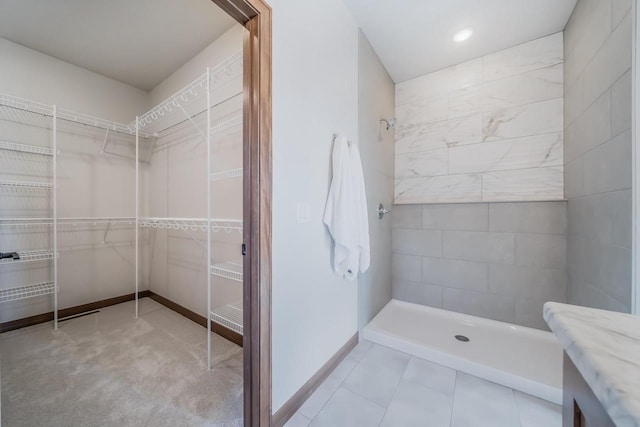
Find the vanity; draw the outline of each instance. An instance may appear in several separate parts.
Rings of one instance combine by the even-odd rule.
[[[640,316],[557,303],[549,302],[544,305],[544,318],[564,349],[563,382],[563,427],[640,427]]]

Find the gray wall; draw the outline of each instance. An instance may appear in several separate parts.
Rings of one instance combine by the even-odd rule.
[[[542,316],[542,304],[547,301],[566,302],[566,249],[567,217],[566,202],[522,202],[514,203],[441,204],[421,205],[394,205],[393,210],[392,250],[393,254],[393,297],[396,299],[538,328],[547,328]]]
[[[632,183],[631,142],[631,89],[632,29],[631,0],[579,0],[565,31],[565,190],[568,201],[569,234],[568,239],[568,263],[569,303],[627,312],[631,310],[631,187]]]
[[[360,276],[358,301],[359,306],[358,323],[360,328],[366,325],[391,298],[391,220],[387,217],[382,220],[377,219],[376,209],[379,202],[387,207],[391,206],[393,199],[394,171],[392,159],[394,154],[394,129],[387,131],[379,122],[380,118],[391,118],[394,114],[395,85],[379,60],[365,36],[360,31],[359,38],[359,63],[358,70],[359,90],[358,101],[359,145],[363,166],[368,203],[371,255],[371,265],[368,271]]]

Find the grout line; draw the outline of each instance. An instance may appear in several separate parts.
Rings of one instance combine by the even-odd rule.
[[[398,382],[398,383],[395,388],[391,398],[385,409],[384,413],[378,425],[379,426],[385,418],[388,411],[389,407],[393,401],[397,393],[399,387],[403,379],[409,364],[413,356],[407,353],[401,352],[402,353],[407,354],[409,355],[409,359],[407,362]]]
[[[455,370],[454,388],[453,391],[451,406],[450,417],[450,425],[449,423],[450,427],[453,421],[453,413],[455,402],[456,392],[458,385],[458,377],[459,371]]]

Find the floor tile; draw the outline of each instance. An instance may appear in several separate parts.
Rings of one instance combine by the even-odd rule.
[[[299,412],[296,412],[289,420],[284,426],[285,427],[306,427],[310,424],[311,420],[303,415]]]
[[[349,354],[347,357],[352,358],[356,361],[360,361],[362,358],[366,353],[372,346],[372,342],[364,340],[361,340]]]
[[[385,412],[384,408],[343,388],[339,388],[327,404],[309,426],[314,427],[374,427],[378,426],[383,417]]]
[[[519,427],[520,423],[517,409],[512,389],[466,374],[459,372],[457,374],[453,406],[451,427]]]
[[[406,370],[403,376],[404,379],[441,392],[447,395],[453,396],[455,384],[456,374],[456,370],[416,357],[412,357],[409,362]]]
[[[392,398],[408,363],[410,357],[406,354],[378,345],[373,345],[361,360],[359,364],[354,368],[344,382],[343,387],[384,407],[388,405]]]
[[[381,427],[423,427],[427,425],[430,427],[449,427],[451,419],[451,413],[453,401],[453,395],[450,393],[443,393],[439,391],[425,387],[410,381],[402,380],[388,408],[381,424]]]
[[[523,393],[518,391],[514,391],[515,398],[520,417],[521,427],[562,427],[562,410],[561,406],[552,403]]]
[[[340,386],[342,384],[342,380],[338,377],[330,375],[314,392],[305,402],[301,407],[299,411],[308,418],[313,419],[326,404]]]

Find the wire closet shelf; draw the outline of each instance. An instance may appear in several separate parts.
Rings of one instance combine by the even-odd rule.
[[[98,128],[107,131],[121,133],[131,135],[135,135],[135,128],[130,125],[124,124],[61,108],[55,108],[55,115],[57,120]],[[47,119],[52,119],[54,116],[54,106],[13,96],[8,94],[0,93],[0,107],[4,107],[13,110],[15,114],[11,117],[18,118],[23,117],[27,114],[37,115]],[[144,134],[143,137],[149,137],[152,135]]]
[[[43,295],[53,294],[56,290],[55,282],[43,282],[29,285],[15,287],[7,289],[0,290],[0,303],[25,299]]]
[[[207,231],[208,223],[207,218],[140,218],[138,223],[141,227],[146,228],[190,231]],[[228,233],[235,231],[242,233],[243,229],[242,220],[232,219],[215,219],[211,218],[210,223],[211,231],[216,232],[222,231]]]
[[[153,108],[138,118],[138,125],[140,129],[150,128],[155,124],[176,110],[182,111],[190,117],[184,108],[198,98],[199,94],[216,90],[232,81],[236,78],[242,76],[242,52],[238,52],[204,74],[199,77],[176,93],[163,101]],[[135,128],[137,122],[133,121],[129,126]],[[161,130],[156,130],[153,132],[161,132]]]

